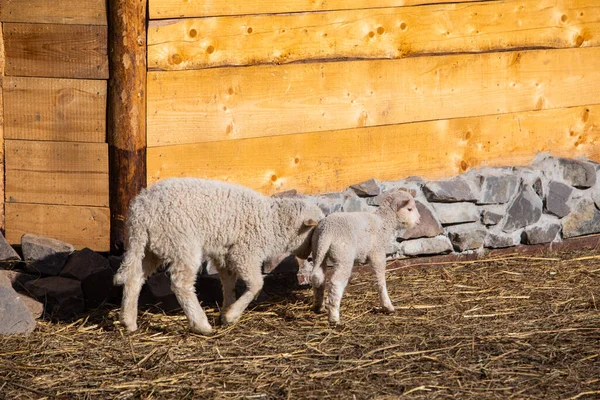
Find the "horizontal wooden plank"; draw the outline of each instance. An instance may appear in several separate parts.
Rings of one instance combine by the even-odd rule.
[[[5,175],[6,197],[7,202],[77,205],[109,207],[108,174],[81,172],[57,172],[37,171],[7,170]]]
[[[150,19],[157,19],[230,15],[262,14],[304,12],[315,11],[339,10],[394,7],[436,3],[470,2],[479,0],[333,0],[323,1],[305,0],[267,1],[243,0],[230,0],[226,1],[216,0],[197,1],[181,0],[149,0],[149,13]]]
[[[411,176],[420,176],[430,179],[455,176],[477,166],[527,165],[538,152],[549,152],[554,155],[566,157],[585,156],[600,162],[600,105],[424,122],[376,127],[261,138],[148,148],[148,184],[170,177],[192,176],[215,179],[243,184],[267,194],[292,189],[308,193],[338,191],[350,185],[372,178],[383,180],[396,180]]]
[[[64,141],[106,142],[106,104],[107,82],[103,80],[93,80],[15,77],[5,77],[3,85],[4,95],[6,102],[5,113],[6,117],[5,130],[5,137],[9,139]]]
[[[600,47],[580,49],[527,51],[409,58],[397,60],[386,60],[256,66],[243,68],[221,68],[190,71],[148,72],[148,147],[237,139],[400,123],[566,107],[596,103],[600,84]]]
[[[6,170],[57,172],[68,172],[108,174],[108,145],[104,143],[51,142],[43,141],[5,140]]]
[[[70,243],[79,249],[85,247],[98,251],[109,251],[109,208],[72,206],[50,205],[15,203],[6,203],[6,239],[12,244],[18,244],[23,234],[30,233],[52,237]]]
[[[5,41],[6,75],[95,79],[108,79],[107,27],[91,25],[41,24],[13,23],[4,23],[3,28]]]
[[[269,63],[286,63],[298,61],[349,58],[357,59],[393,59],[422,54],[439,54],[492,51],[523,48],[565,48],[600,45],[600,3],[594,0],[511,0],[496,2],[473,3],[467,7],[463,4],[439,4],[428,6],[342,11],[320,13],[202,18],[151,22],[148,32],[148,69],[165,70],[200,69],[209,67]]]
[[[80,24],[107,25],[106,4],[106,0],[62,0],[58,1],[38,0],[0,0],[0,21],[5,22],[55,23],[66,24]]]

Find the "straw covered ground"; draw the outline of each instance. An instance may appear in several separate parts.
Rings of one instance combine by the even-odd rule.
[[[140,315],[140,331],[127,335],[118,324],[115,308],[100,311],[70,324],[42,322],[31,336],[0,338],[0,396],[8,399],[73,398],[231,399],[246,398],[350,398],[503,399],[600,399],[600,257],[592,253],[560,253],[541,257],[514,256],[402,268],[390,268],[388,279],[390,295],[398,311],[393,315],[381,314],[372,276],[363,272],[354,276],[342,303],[342,326],[329,327],[325,316],[310,312],[311,290],[304,288],[286,292],[270,292],[269,301],[253,304],[237,325],[221,329],[211,338],[189,333],[182,313],[164,314],[147,310]],[[209,319],[217,321],[217,308],[208,308]]]

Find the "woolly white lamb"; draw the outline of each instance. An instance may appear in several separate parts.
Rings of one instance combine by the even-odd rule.
[[[169,264],[172,289],[189,321],[191,330],[203,334],[212,334],[212,329],[195,293],[195,280],[203,260],[209,260],[217,269],[222,284],[223,300],[221,319],[224,324],[235,323],[252,300],[258,295],[263,285],[261,269],[263,261],[289,251],[304,259],[310,255],[312,232],[323,214],[318,206],[298,199],[277,199],[264,196],[248,188],[222,182],[190,178],[171,178],[159,182],[142,192],[132,201],[126,223],[128,236],[126,250],[122,264],[114,279],[115,284],[124,285],[122,307],[120,320],[130,332],[137,329],[137,317],[138,299],[143,283],[163,262]],[[245,282],[247,289],[236,301],[235,294],[235,283],[238,277]]]
[[[392,238],[395,231],[412,227],[420,222],[420,216],[413,197],[405,191],[398,190],[385,195],[379,208],[374,212],[356,212],[334,213],[321,220],[313,234],[312,243],[314,264],[311,276],[314,296],[313,310],[319,313],[323,310],[327,261],[333,263],[333,270],[328,289],[327,306],[330,323],[339,323],[339,310],[342,296],[351,275],[354,262],[369,263],[375,272],[382,308],[388,312],[395,312],[387,291],[385,276],[386,258],[385,249],[387,244]]]

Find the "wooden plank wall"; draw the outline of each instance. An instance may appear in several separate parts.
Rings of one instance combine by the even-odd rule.
[[[36,233],[67,241],[78,248],[87,247],[100,251],[109,250],[108,165],[108,148],[106,142],[106,101],[108,70],[106,1],[102,0],[59,0],[51,2],[39,0],[0,0],[0,18],[4,40],[5,69],[2,86],[4,121],[3,125],[5,165],[5,227],[6,237],[10,243],[19,243],[23,233]]]
[[[385,0],[252,2],[245,0],[190,2],[182,0],[150,0],[148,39],[148,183],[172,176],[196,176],[242,183],[268,194],[293,188],[310,193],[334,191],[373,177],[384,181],[415,175],[432,178],[450,177],[476,167],[527,164],[539,150],[566,157],[584,156],[600,162],[600,3],[594,0],[393,1]]]

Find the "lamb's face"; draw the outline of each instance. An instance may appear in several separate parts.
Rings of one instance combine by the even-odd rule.
[[[321,219],[324,218],[324,214],[319,207],[313,204],[306,203],[305,207],[301,211],[296,223],[296,236],[292,240],[290,252],[302,259],[307,259],[312,251],[312,234],[316,226]]]
[[[397,228],[402,229],[411,228],[420,223],[420,215],[414,199],[412,195],[404,191],[398,191],[391,194],[391,201],[392,207],[396,214],[397,220]]]

